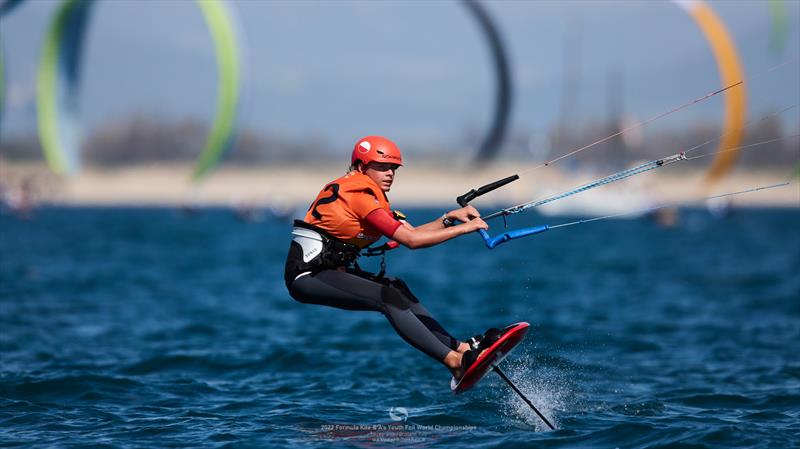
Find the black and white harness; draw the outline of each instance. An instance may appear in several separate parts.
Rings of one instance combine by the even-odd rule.
[[[347,268],[354,265],[360,254],[360,248],[353,244],[345,242],[331,235],[324,230],[301,220],[295,220],[292,232],[292,239],[286,263],[285,278],[287,284],[301,276],[318,272],[325,269]]]

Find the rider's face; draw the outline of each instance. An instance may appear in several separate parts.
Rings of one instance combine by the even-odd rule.
[[[393,182],[395,173],[399,166],[398,164],[375,162],[370,162],[366,167],[362,167],[361,171],[377,183],[380,188],[385,192],[389,191]]]

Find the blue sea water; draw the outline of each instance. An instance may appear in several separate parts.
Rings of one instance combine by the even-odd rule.
[[[800,448],[800,209],[738,210],[724,220],[714,220],[700,210],[683,212],[678,228],[662,228],[645,219],[606,221],[559,229],[487,250],[477,236],[467,236],[427,250],[396,250],[388,255],[389,271],[405,279],[434,315],[456,336],[465,337],[490,327],[528,320],[533,330],[504,364],[507,373],[558,429],[552,432],[493,374],[473,390],[457,397],[450,393],[447,370],[401,341],[381,314],[345,311],[296,303],[284,289],[282,274],[290,227],[284,221],[240,222],[227,210],[211,209],[184,216],[167,209],[45,208],[28,221],[0,215],[0,447],[243,447],[658,448]],[[417,223],[435,218],[441,211],[415,209],[407,215]],[[525,223],[538,223],[545,219],[529,213]]]

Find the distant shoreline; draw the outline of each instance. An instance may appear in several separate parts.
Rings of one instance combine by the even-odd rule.
[[[6,197],[27,182],[34,203],[83,206],[260,207],[298,208],[307,206],[324,184],[342,175],[345,167],[315,166],[221,167],[200,184],[190,183],[191,166],[162,164],[102,170],[87,167],[80,175],[67,179],[56,176],[43,164],[10,163],[3,161],[0,165],[0,180]],[[568,172],[559,167],[549,167],[533,170],[534,164],[518,165],[492,165],[482,170],[425,165],[401,168],[389,197],[395,206],[454,207],[456,196],[491,181],[517,173],[523,178],[495,192],[479,202],[487,207],[522,203],[561,192],[608,174],[604,172]],[[644,174],[562,200],[568,210],[631,208],[641,204],[670,203],[689,203],[705,196],[748,189],[787,181],[789,170],[735,171],[710,189],[703,182],[703,173],[670,166],[661,171]],[[800,182],[795,178],[790,186],[732,197],[734,203],[741,206],[800,207]]]

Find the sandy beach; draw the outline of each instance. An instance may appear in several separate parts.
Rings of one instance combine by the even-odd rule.
[[[78,175],[68,178],[55,175],[43,164],[24,164],[1,162],[0,177],[6,196],[28,182],[34,202],[61,205],[120,206],[252,206],[306,207],[324,184],[343,174],[344,167],[318,166],[268,166],[251,168],[223,166],[199,184],[190,182],[191,165],[152,165],[110,170],[106,169],[86,168]],[[559,167],[535,168],[536,164],[492,165],[479,170],[468,168],[448,168],[442,171],[441,166],[426,165],[401,168],[389,196],[393,203],[399,206],[425,206],[448,207],[453,206],[455,197],[470,189],[519,172],[521,179],[491,194],[477,203],[486,206],[517,204],[553,195],[606,175],[611,172],[568,172]],[[562,202],[568,210],[602,211],[665,202],[688,204],[705,196],[754,188],[787,181],[789,170],[755,171],[735,171],[717,184],[710,186],[704,183],[704,173],[671,167],[644,174],[581,194]],[[800,184],[795,178],[789,186],[731,197],[735,204],[744,206],[785,207],[800,207]]]

